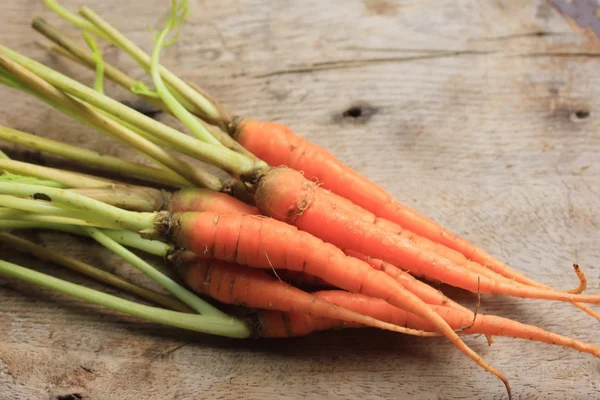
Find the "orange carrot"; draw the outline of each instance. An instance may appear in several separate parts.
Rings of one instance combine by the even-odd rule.
[[[365,256],[356,252],[347,249],[345,252],[349,256],[357,258],[367,263],[373,268],[384,272],[395,279],[409,290],[427,303],[433,305],[445,306],[473,314],[470,310],[455,302],[446,296],[440,291],[435,289],[429,285],[415,278],[410,274],[384,261]]]
[[[426,336],[439,335],[435,333],[426,333],[408,329],[380,321],[333,304],[273,278],[262,271],[231,264],[212,259],[199,258],[189,262],[176,262],[175,266],[184,281],[195,291],[227,304],[241,305],[245,307],[292,312],[300,312],[314,316],[334,319],[387,330],[419,336]]]
[[[498,281],[473,272],[455,264],[433,252],[419,247],[403,236],[393,234],[369,222],[355,218],[345,210],[336,207],[336,195],[319,187],[313,182],[308,181],[298,172],[285,167],[269,169],[260,179],[255,195],[256,202],[262,213],[292,225],[340,248],[347,249],[400,266],[414,274],[422,274],[445,283],[471,291],[492,294],[501,294],[519,297],[575,302],[583,302],[596,303],[600,302],[600,296],[583,296],[547,289]]]
[[[252,153],[272,166],[285,165],[297,171],[301,171],[308,180],[316,180],[325,188],[382,218],[398,224],[409,231],[460,252],[467,258],[487,267],[500,274],[525,284],[535,285],[537,282],[518,272],[461,237],[449,231],[430,219],[396,200],[385,190],[343,163],[323,148],[302,138],[283,125],[272,122],[263,122],[245,118],[238,125],[234,138]]]
[[[250,206],[235,198],[225,194],[204,189],[183,189],[173,194],[170,199],[168,207],[171,212],[200,211],[208,211],[220,214],[232,213],[257,215],[261,212],[257,208]],[[355,252],[347,251],[346,254],[361,259],[376,269],[382,270],[397,280],[412,292],[429,304],[456,306],[466,311],[470,311],[449,299],[439,291],[416,279],[409,274],[389,264],[382,261],[363,256]],[[295,285],[326,286],[330,284],[315,276],[299,271],[277,270],[275,274],[284,281],[292,283]],[[403,231],[397,225],[390,223],[390,230]]]
[[[327,288],[332,286],[320,278],[310,274],[304,272],[298,271],[294,271],[283,269],[277,270],[272,270],[272,275],[277,279],[290,284],[297,287],[304,287],[323,288]]]
[[[295,271],[302,271],[316,276],[337,287],[350,291],[384,299],[395,306],[416,314],[429,321],[456,346],[479,365],[502,380],[506,388],[510,391],[508,383],[502,374],[484,361],[480,356],[467,346],[439,315],[434,312],[431,307],[386,274],[355,258],[347,256],[338,248],[292,226],[270,218],[239,214],[229,214],[221,215],[206,212],[202,213],[187,213],[167,215],[157,220],[156,229],[179,245],[197,254],[203,253],[220,260],[261,268],[289,269]]]
[[[220,214],[232,213],[257,215],[261,212],[257,208],[250,206],[235,198],[225,194],[204,189],[185,189],[173,194],[170,199],[168,207],[171,212],[198,211],[208,211]],[[382,270],[397,280],[412,292],[429,304],[456,306],[468,312],[469,310],[459,305],[428,285],[415,279],[409,274],[383,261],[364,256],[350,250],[345,254],[361,259],[376,269]],[[299,271],[278,270],[277,272],[283,280],[296,284],[322,286],[328,284],[319,278]],[[376,224],[387,224],[385,228],[398,234],[404,235],[410,240],[417,242],[426,242],[426,246],[430,248],[436,245],[422,238],[416,238],[414,234],[404,230],[396,224],[384,220],[376,219]],[[371,214],[354,205],[350,202],[340,198],[342,202],[342,208],[359,213],[363,211],[365,220],[371,220],[375,219]],[[461,254],[446,248],[449,252],[456,253],[454,260],[465,261],[466,259]]]
[[[337,320],[317,317],[303,313],[281,312],[277,311],[263,310],[256,315],[256,336],[266,338],[284,338],[305,336],[314,332],[351,328],[360,328],[360,325]]]
[[[200,188],[201,189],[184,189],[172,194],[168,203],[169,210],[173,212],[192,211],[209,211],[221,214],[230,213],[235,213],[257,215],[260,211],[255,207],[251,206],[229,195],[222,193]],[[460,265],[465,265],[475,272],[481,272],[488,277],[507,281],[504,277],[467,260],[463,255],[446,247],[417,236],[393,223],[376,217],[375,224],[404,236],[409,240],[425,248],[431,249],[442,256]],[[407,273],[400,274],[401,271],[394,266],[386,263],[388,267],[385,272],[397,279],[409,290],[429,304],[436,304],[462,307],[462,310],[471,311],[451,301],[438,291],[415,279]],[[303,272],[283,271],[281,273],[285,281],[299,285],[306,285],[319,287],[328,285],[318,278]],[[381,260],[377,260],[367,257],[362,259],[359,254],[354,252],[352,256],[360,258],[378,269],[384,270]],[[600,321],[600,315],[585,305],[577,303],[575,305],[593,317]],[[349,211],[362,212],[360,207],[355,207],[352,203],[342,201],[343,208]],[[586,286],[581,286],[570,292],[579,294]],[[369,213],[364,212],[364,219],[370,220]],[[577,268],[578,275],[583,273]],[[540,287],[551,288],[544,285]]]
[[[374,224],[404,237],[419,247],[430,250],[460,266],[467,268],[472,271],[496,280],[513,283],[513,281],[482,266],[469,260],[460,253],[456,251],[417,235],[392,222],[376,217],[371,213],[357,206],[346,199],[336,196],[336,207],[355,214],[358,218],[373,222]],[[182,189],[172,194],[168,202],[168,209],[172,212],[199,211],[211,211],[219,214],[236,213],[257,215],[261,213],[258,209],[224,193],[217,192],[206,189],[194,189]],[[550,287],[542,284],[537,284],[533,286],[551,289]],[[305,279],[311,280],[313,278],[307,277]]]
[[[181,189],[172,194],[168,202],[167,209],[173,212],[198,211],[209,211],[221,214],[235,213],[255,215],[259,213],[258,209],[243,202],[231,196],[224,193],[212,191],[208,189],[200,188]]]
[[[461,334],[480,334],[518,338],[557,345],[570,348],[600,357],[600,347],[583,342],[509,319],[491,315],[478,314],[474,323],[472,316],[458,310],[441,306],[434,306],[433,309],[441,316],[455,329],[471,326]],[[362,314],[371,316],[376,319],[418,330],[431,331],[433,326],[419,317],[392,306],[382,300],[343,291],[321,291],[313,294],[317,297]],[[304,335],[316,331],[348,327],[357,328],[357,324],[343,323],[297,313],[288,313],[284,316],[273,313],[262,313],[259,317],[259,323],[263,334],[272,337],[283,337],[291,335]]]

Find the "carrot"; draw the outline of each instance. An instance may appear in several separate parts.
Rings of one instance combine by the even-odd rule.
[[[478,314],[474,323],[472,323],[472,316],[458,310],[442,306],[434,306],[433,310],[441,316],[455,329],[473,324],[471,327],[463,331],[462,334],[481,334],[516,338],[552,344],[570,348],[600,357],[600,347],[592,344],[586,343],[533,326],[521,323],[513,320],[492,315]],[[314,293],[315,297],[323,299],[340,306],[377,319],[413,329],[428,331],[434,330],[431,324],[414,315],[392,306],[384,301],[359,294],[355,294],[342,291],[321,291]],[[359,325],[334,321],[298,313],[288,313],[282,316],[275,313],[262,313],[258,316],[262,334],[271,337],[283,337],[298,334],[304,335],[316,331],[340,328],[357,328]]]
[[[172,194],[168,202],[167,209],[172,212],[199,211],[211,211],[219,214],[236,213],[256,215],[261,214],[258,209],[234,198],[226,194],[205,189],[184,189]],[[402,228],[396,224],[378,218],[343,198],[337,197],[336,206],[349,212],[355,212],[367,221],[372,221],[376,224],[405,237],[421,247],[430,249],[460,265],[464,265],[470,269],[492,278],[508,281],[508,279],[484,268],[480,265],[469,261],[462,254],[420,237]]]
[[[420,336],[434,336],[439,334],[420,332],[380,321],[340,307],[273,278],[262,271],[231,264],[212,259],[198,258],[191,262],[175,263],[178,272],[182,278],[192,289],[200,294],[207,295],[223,303],[239,305],[246,307],[289,312],[299,312],[314,316],[330,318],[402,333]]]
[[[258,209],[226,194],[205,189],[184,189],[170,195],[170,198],[166,201],[168,209],[173,212],[180,211],[210,211],[220,213],[242,213],[255,215],[259,213]],[[138,210],[151,211],[164,206],[166,194],[156,189],[135,187],[134,197],[127,187],[115,187],[110,189],[96,189],[74,190],[75,192],[116,205],[134,204]],[[419,237],[388,221],[376,219],[375,224],[379,225],[386,224],[385,228],[403,236],[414,243],[433,250],[458,264],[467,266],[475,264],[469,268],[491,278],[507,281],[507,279],[474,263],[469,262],[466,258],[459,253]],[[316,281],[315,277],[297,271],[290,281],[302,284],[315,283],[319,286],[323,286],[323,282]],[[362,213],[366,216],[365,220],[369,220],[368,213],[346,200],[340,198],[343,209],[350,212]],[[416,292],[412,286],[416,284],[421,284],[421,289],[428,286],[419,281],[414,280],[407,282],[405,278],[403,284],[408,289],[420,297],[424,294]],[[575,303],[576,306],[600,321],[600,315],[585,305]],[[367,262],[380,270],[379,261],[368,258]],[[391,266],[385,272],[396,274],[395,278],[399,279],[395,267]],[[571,290],[572,293],[580,293],[586,286],[581,284],[577,289]],[[432,304],[441,304],[430,299],[425,302]],[[578,268],[576,273],[583,274]],[[357,257],[359,253],[354,253],[353,256]],[[399,275],[407,278],[407,274]],[[586,278],[581,274],[580,278]],[[582,284],[585,279],[581,279]]]
[[[272,270],[272,275],[277,279],[288,283],[293,285],[297,287],[311,287],[318,288],[316,287],[324,288],[331,287],[331,285],[320,278],[310,274],[304,272],[298,271],[292,271],[284,269],[280,269],[278,270]]]
[[[360,328],[359,325],[338,320],[317,317],[304,313],[283,312],[267,310],[263,310],[257,314],[255,332],[258,337],[269,338],[279,338],[298,337],[305,336],[312,333],[323,331],[352,328]]]
[[[345,252],[349,256],[357,258],[367,263],[373,268],[384,272],[396,280],[409,290],[427,303],[433,305],[445,306],[473,314],[470,310],[455,302],[446,296],[440,291],[435,289],[429,285],[415,278],[410,274],[384,261],[365,256],[359,253],[347,249]]]
[[[257,208],[250,206],[231,196],[225,194],[204,189],[184,189],[172,194],[168,204],[168,209],[172,212],[199,211],[208,211],[220,214],[232,213],[256,215],[260,213]],[[368,263],[376,269],[384,271],[397,280],[412,292],[429,304],[452,305],[459,307],[466,311],[470,311],[452,301],[438,291],[388,263],[382,266],[383,261],[365,257],[355,252],[350,251],[345,253]],[[289,281],[297,285],[326,286],[326,282],[319,278],[299,271],[277,270],[276,274],[285,281]],[[390,229],[403,230],[394,224],[390,224]]]
[[[379,217],[400,225],[405,229],[416,234],[460,252],[466,257],[493,270],[497,273],[525,284],[536,285],[536,281],[513,269],[461,237],[451,232],[432,220],[394,199],[389,193],[339,160],[323,148],[302,138],[284,125],[272,122],[263,122],[251,119],[243,119],[237,126],[234,136],[236,140],[252,153],[272,166],[285,165],[297,171],[302,171],[307,180],[316,180],[323,187],[351,201],[355,204]]]
[[[110,188],[74,189],[72,191],[121,208],[138,211],[155,211],[166,209],[172,212],[199,211],[209,211],[221,214],[234,213],[257,215],[261,213],[258,209],[224,193],[201,188],[184,189],[171,194],[155,189],[146,187],[122,186],[118,186]],[[345,199],[338,197],[336,206],[350,212],[354,212],[367,221],[374,221],[374,224],[404,237],[422,248],[431,250],[454,263],[491,278],[506,282],[514,282],[507,278],[465,258],[462,254],[404,229],[395,223],[376,217]],[[585,287],[580,284],[576,289],[568,290],[572,293],[580,293]],[[551,287],[537,283],[535,287],[551,288]],[[309,276],[305,279],[312,280]]]
[[[235,213],[257,215],[260,211],[255,207],[251,206],[235,198],[224,193],[212,191],[207,189],[197,188],[191,189],[182,189],[172,194],[168,202],[167,209],[173,212],[198,211],[209,211],[221,214]]]
[[[475,293],[499,294],[527,298],[554,300],[569,302],[583,302],[596,303],[600,301],[600,296],[583,296],[513,283],[502,282],[473,272],[455,264],[432,251],[421,248],[403,236],[392,234],[388,231],[369,222],[355,218],[345,209],[337,207],[336,201],[338,196],[319,187],[313,182],[308,181],[298,172],[286,167],[280,167],[271,169],[263,174],[258,183],[255,195],[257,205],[263,214],[295,226],[300,230],[314,234],[322,240],[340,248],[347,249],[400,266],[414,274],[420,274]]]
[[[355,258],[347,256],[338,248],[292,226],[273,219],[259,216],[236,214],[220,215],[208,212],[166,215],[156,220],[155,229],[184,248],[198,254],[209,255],[220,260],[261,268],[289,269],[295,271],[302,271],[319,277],[329,283],[345,290],[384,299],[393,305],[420,316],[429,321],[457,347],[479,365],[502,380],[509,394],[510,388],[505,377],[465,344],[453,329],[423,301],[383,272],[372,269],[369,265]]]
[[[245,214],[259,214],[258,210],[230,196],[205,189],[185,189],[174,193],[169,200],[169,210],[173,212],[194,211],[209,211],[220,214],[230,213]],[[346,251],[347,255],[360,259],[376,269],[384,271],[398,281],[410,291],[429,304],[446,305],[459,308],[470,313],[470,311],[449,299],[439,291],[413,277],[409,274],[390,264],[350,251]],[[276,274],[284,281],[289,281],[297,285],[323,286],[328,284],[321,279],[300,271],[277,270]],[[392,229],[403,230],[396,225],[390,223]]]

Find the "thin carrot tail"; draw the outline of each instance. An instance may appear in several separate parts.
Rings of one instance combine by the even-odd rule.
[[[587,286],[587,278],[584,272],[583,272],[578,264],[573,264],[573,267],[576,274],[579,280],[579,284],[576,288],[568,290],[567,293],[578,294],[579,294],[586,290]]]
[[[344,250],[345,254],[358,259],[368,264],[375,269],[385,272],[389,276],[395,279],[410,291],[428,304],[446,306],[453,308],[459,309],[466,312],[471,313],[470,310],[455,302],[446,296],[440,291],[435,289],[426,283],[418,280],[408,273],[393,265],[381,260],[372,258],[351,250]]]
[[[472,326],[464,330],[463,334],[481,334],[510,337],[552,344],[570,348],[599,357],[600,357],[600,347],[596,345],[582,342],[575,339],[551,332],[535,326],[525,324],[509,319],[492,315],[478,314]],[[385,321],[395,324],[428,331],[435,329],[431,322],[418,316],[395,307],[382,300],[338,290],[327,290],[314,293],[314,295],[345,308]],[[459,329],[470,323],[472,316],[465,312],[444,306],[432,306],[433,310],[443,318],[454,329]]]

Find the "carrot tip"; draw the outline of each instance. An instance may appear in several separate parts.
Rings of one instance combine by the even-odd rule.
[[[567,293],[575,294],[579,294],[586,290],[587,286],[587,278],[584,272],[583,272],[578,264],[574,263],[573,266],[575,272],[579,280],[580,281],[578,286],[577,287],[567,291]]]

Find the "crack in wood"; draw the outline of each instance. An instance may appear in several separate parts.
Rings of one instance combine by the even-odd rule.
[[[314,63],[310,66],[278,70],[273,71],[262,74],[255,75],[256,78],[262,78],[282,75],[308,73],[312,72],[347,69],[371,65],[375,65],[385,63],[395,63],[408,62],[431,59],[439,59],[475,55],[473,56],[483,55],[487,55],[495,53],[495,51],[463,50],[459,51],[446,52],[426,55],[403,57],[389,57],[375,58],[356,60],[339,60]]]

